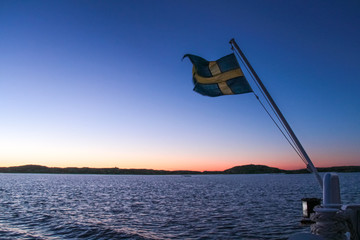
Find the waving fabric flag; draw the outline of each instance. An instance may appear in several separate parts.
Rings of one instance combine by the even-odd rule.
[[[234,54],[227,55],[221,58],[216,61],[208,61],[196,55],[186,54],[183,58],[188,57],[193,64],[193,73],[194,91],[206,96],[214,97],[224,95],[240,94],[244,93],[253,92],[243,73],[238,63]]]

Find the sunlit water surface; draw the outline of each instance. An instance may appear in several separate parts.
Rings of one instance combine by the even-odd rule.
[[[278,174],[244,175],[195,175],[188,177],[177,175],[166,176],[110,175],[5,174],[0,174],[0,239],[286,239],[289,235],[299,232],[308,232],[310,228],[299,226],[302,214],[301,205],[301,197],[321,197],[321,192],[313,175],[307,174],[292,175]],[[360,203],[359,173],[340,174],[342,197],[343,203]]]

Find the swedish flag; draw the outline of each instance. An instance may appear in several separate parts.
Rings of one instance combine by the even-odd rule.
[[[186,54],[183,58],[188,57],[193,64],[193,73],[194,91],[206,96],[217,97],[215,96],[238,94],[253,92],[243,73],[238,63],[234,54],[227,55],[221,58],[216,61],[208,61],[196,55]]]

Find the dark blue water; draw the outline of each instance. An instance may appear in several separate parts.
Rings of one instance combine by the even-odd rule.
[[[63,175],[31,174],[0,174],[0,239],[285,239],[293,233],[309,231],[308,227],[301,227],[299,223],[301,216],[301,197],[321,197],[321,193],[314,176],[309,174],[297,175],[272,174],[266,175],[198,175],[188,177],[176,175],[168,176],[102,175]],[[340,174],[343,203],[360,203],[359,173]]]

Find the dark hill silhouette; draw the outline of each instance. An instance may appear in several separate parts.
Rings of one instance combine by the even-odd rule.
[[[308,173],[307,169],[293,170],[284,170],[277,168],[270,167],[263,165],[257,165],[249,164],[251,165],[236,166],[232,168],[228,169],[224,171],[190,171],[184,170],[172,171],[164,170],[142,169],[130,169],[108,168],[90,168],[86,167],[80,168],[73,167],[63,168],[53,167],[49,167],[38,165],[29,165],[10,167],[0,167],[0,173],[39,173],[62,174],[123,174],[146,175],[173,175],[177,174],[180,175],[193,174],[191,175],[200,174],[252,174],[275,173],[297,174],[300,173]],[[337,167],[323,168],[318,168],[318,172],[360,172],[360,166],[341,166]]]
[[[249,164],[251,165],[236,166],[232,168],[225,170],[224,173],[229,174],[251,174],[270,173],[286,173],[286,170],[282,170],[277,168],[270,167],[263,165],[257,165]]]
[[[81,168],[71,167],[64,168],[54,167],[49,167],[38,165],[23,165],[25,166],[7,167],[0,167],[0,173],[46,173],[69,174],[128,174],[149,175],[153,175],[158,174],[156,175],[177,174],[198,174],[202,172],[194,171],[179,170],[177,171],[156,170],[148,169],[130,169],[108,168],[91,168],[85,167]]]

